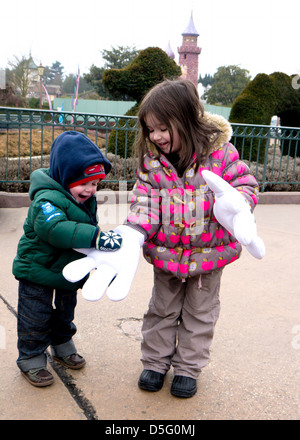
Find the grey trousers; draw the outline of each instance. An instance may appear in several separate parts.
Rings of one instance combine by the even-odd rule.
[[[141,345],[142,355],[141,360],[145,369],[150,369],[162,373],[166,373],[172,365],[175,375],[188,376],[197,379],[202,369],[209,361],[209,349],[213,339],[215,325],[219,316],[220,308],[219,294],[222,269],[217,270],[201,276],[201,284],[198,277],[188,279],[184,282],[177,278],[154,267],[154,284],[148,310],[144,315],[142,329],[143,340]]]

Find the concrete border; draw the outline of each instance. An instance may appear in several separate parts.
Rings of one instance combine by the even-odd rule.
[[[259,204],[300,204],[300,192],[263,192],[265,193],[260,193],[259,200]]]
[[[29,193],[14,193],[0,192],[0,208],[15,208],[28,207],[30,204],[30,200],[28,194]]]
[[[263,192],[265,193],[260,193],[259,204],[300,204],[300,192]],[[0,208],[16,208],[27,207],[30,205],[30,201],[28,193],[14,193],[0,192]],[[120,191],[104,190],[96,192],[97,202],[100,204],[108,203],[111,204],[115,203],[117,204],[130,203],[130,191]]]

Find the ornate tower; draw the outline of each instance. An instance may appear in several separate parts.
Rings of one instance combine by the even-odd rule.
[[[198,57],[201,52],[201,48],[197,47],[197,38],[199,35],[195,27],[192,14],[191,15],[190,20],[186,29],[182,34],[183,37],[182,46],[178,48],[179,58],[179,65],[181,66],[184,77],[191,80],[198,87]]]

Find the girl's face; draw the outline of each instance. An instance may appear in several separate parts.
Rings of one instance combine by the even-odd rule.
[[[171,137],[169,131],[165,125],[161,122],[151,113],[145,117],[145,123],[148,129],[149,133],[149,137],[150,141],[158,147],[163,153],[167,154],[180,151],[181,147],[181,141],[177,130],[172,124],[173,138],[173,142],[171,145]]]
[[[96,179],[98,180],[95,180],[80,184],[80,185],[70,188],[70,192],[71,194],[78,203],[83,203],[87,200],[93,195],[94,195],[97,189],[97,184],[99,183],[100,179]]]

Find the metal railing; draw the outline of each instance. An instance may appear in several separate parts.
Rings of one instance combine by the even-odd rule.
[[[136,164],[136,147],[137,117],[91,114],[44,110],[38,110],[0,107],[0,182],[13,183],[29,182],[29,176],[32,170],[38,167],[48,166],[50,148],[55,138],[64,131],[69,130],[80,131],[89,137],[101,150],[106,157],[111,156],[109,160],[114,164],[112,170],[105,180],[107,182],[115,182],[124,181],[135,182],[135,170],[131,171],[132,163]],[[28,167],[27,178],[23,177],[23,162],[26,162]],[[117,155],[121,153],[121,157],[118,164]],[[13,162],[13,173],[9,171]],[[124,171],[120,173],[120,163]]]
[[[23,109],[0,107],[0,183],[28,183],[30,173],[33,169],[47,165],[51,145],[54,139],[62,132],[66,130],[72,130],[81,131],[97,144],[103,153],[113,164],[112,172],[104,179],[108,183],[123,181],[134,183],[137,161],[136,141],[137,127],[137,118],[130,116],[120,116],[41,110]],[[279,185],[281,190],[300,190],[300,128],[242,124],[232,123],[233,135],[231,141],[238,149],[241,159],[247,163],[260,185],[261,191],[269,190]],[[28,170],[25,178],[24,170],[26,166]]]
[[[267,126],[263,125],[241,124],[232,123],[233,133],[231,141],[235,145],[239,152],[241,160],[245,161],[250,167],[252,173],[256,178],[260,186],[262,192],[269,189],[292,190],[300,191],[300,127]]]

